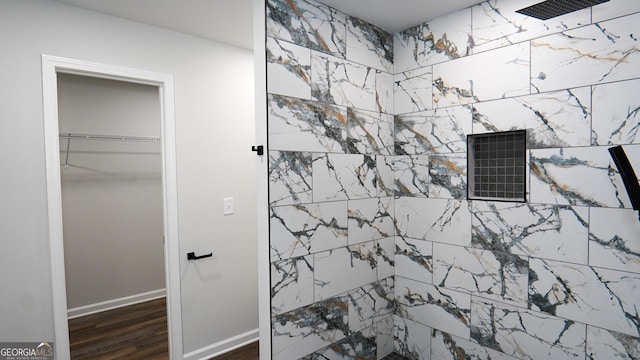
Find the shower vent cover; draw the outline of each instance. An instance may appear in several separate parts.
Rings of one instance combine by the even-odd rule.
[[[548,0],[516,11],[517,12],[529,16],[543,20],[545,20],[579,10],[606,2],[610,0]]]

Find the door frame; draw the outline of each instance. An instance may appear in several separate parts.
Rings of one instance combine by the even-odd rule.
[[[65,273],[59,142],[57,74],[61,73],[108,79],[155,86],[159,89],[161,116],[162,161],[164,250],[169,352],[170,359],[181,359],[183,355],[181,301],[177,189],[176,142],[174,103],[174,83],[172,75],[151,72],[47,55],[42,55],[42,76],[45,155],[51,267],[55,352],[58,359],[70,359]]]

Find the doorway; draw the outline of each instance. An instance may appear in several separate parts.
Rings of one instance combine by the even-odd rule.
[[[61,131],[58,113],[58,78],[73,77],[97,78],[153,87],[159,97],[160,126],[158,140],[160,156],[161,180],[160,192],[162,209],[160,214],[164,239],[158,239],[164,260],[163,272],[166,289],[166,302],[170,358],[182,358],[182,339],[180,305],[180,290],[177,218],[177,193],[175,155],[175,125],[173,115],[173,81],[171,76],[166,75],[48,56],[43,56],[43,101],[44,111],[50,238],[51,250],[52,288],[54,315],[55,348],[57,358],[69,358],[68,315],[67,286],[65,278],[65,254],[63,232],[63,225],[61,167],[67,170],[74,166],[76,171],[84,171],[84,178],[89,177],[93,180],[116,175],[108,170],[78,164],[69,159],[71,142],[77,134],[65,133]],[[125,140],[146,141],[153,137],[134,136],[130,139],[121,138],[120,144]]]

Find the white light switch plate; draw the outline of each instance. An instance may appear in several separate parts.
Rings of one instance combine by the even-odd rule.
[[[232,198],[224,198],[223,201],[223,214],[226,215],[230,215],[234,213],[234,199]]]

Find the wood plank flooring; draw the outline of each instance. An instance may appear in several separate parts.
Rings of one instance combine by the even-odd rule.
[[[134,360],[138,359],[151,360],[168,360],[168,342],[166,308],[165,298],[159,299],[69,320],[69,331],[71,355],[71,360],[83,360],[87,359],[104,360],[121,359]],[[255,342],[214,358],[216,360],[259,360],[259,349],[258,342]]]

